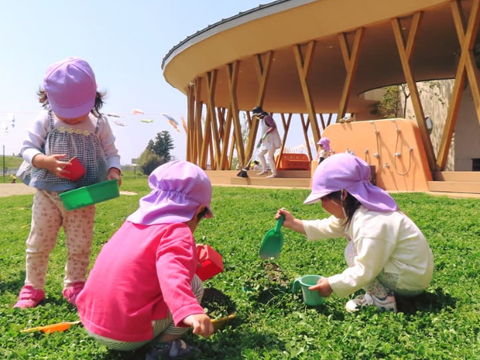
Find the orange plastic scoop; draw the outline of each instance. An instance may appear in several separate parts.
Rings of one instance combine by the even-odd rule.
[[[26,329],[19,331],[23,333],[29,332],[42,331],[45,333],[57,332],[64,331],[71,327],[73,325],[75,325],[81,323],[81,321],[76,321],[72,322],[64,322],[42,326]]]

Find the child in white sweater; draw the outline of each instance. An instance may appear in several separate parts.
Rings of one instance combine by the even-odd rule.
[[[415,296],[421,293],[427,288],[431,281],[434,267],[433,255],[423,234],[410,218],[400,211],[394,199],[383,190],[370,183],[370,167],[365,161],[351,154],[339,153],[324,160],[316,169],[312,182],[312,191],[304,203],[309,204],[321,201],[324,209],[333,216],[325,219],[309,221],[297,219],[285,209],[279,209],[275,218],[285,215],[284,226],[306,235],[307,240],[334,238],[345,236],[348,241],[345,251],[345,258],[349,267],[339,274],[322,278],[309,290],[317,290],[322,296],[327,297],[334,293],[344,298],[362,288],[366,291],[365,295],[361,295],[347,302],[346,311],[353,312],[366,305],[374,305],[380,310],[397,311],[395,294],[406,296]]]

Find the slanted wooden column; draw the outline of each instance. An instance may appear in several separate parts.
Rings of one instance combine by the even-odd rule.
[[[410,67],[410,61],[412,57],[419,26],[422,16],[422,12],[418,12],[413,15],[413,18],[407,41],[405,42],[402,30],[401,21],[399,18],[392,19],[392,25],[403,70],[410,92],[413,107],[425,149],[428,162],[431,171],[435,171],[436,167],[435,162],[435,155],[433,147],[426,124],[425,117],[417,86]]]
[[[257,61],[256,63],[257,77],[259,81],[259,89],[256,106],[263,106],[265,96],[266,92],[266,86],[270,72],[273,55],[273,51],[269,51],[271,52],[266,53],[263,60],[261,54],[256,54]],[[255,144],[259,121],[258,118],[253,118],[252,120],[247,142],[247,147],[245,156],[247,160],[246,161],[252,157],[253,151]],[[240,164],[243,166],[247,164]]]
[[[477,112],[477,116],[480,122],[480,104],[479,81],[479,75],[477,70],[473,53],[473,49],[478,31],[480,18],[480,11],[479,0],[473,0],[467,27],[464,26],[461,14],[461,1],[455,1],[451,2],[451,8],[458,37],[461,48],[460,53],[460,57],[458,65],[453,89],[444,129],[443,135],[441,141],[436,164],[438,170],[444,170],[447,160],[448,155],[460,105],[467,75],[469,81],[475,106]]]
[[[331,123],[331,119],[332,120],[333,113],[329,113],[329,116],[327,122],[327,126],[326,124],[327,128]],[[323,117],[323,114],[322,115]]]
[[[232,63],[227,64],[228,86],[229,96],[229,115],[231,112],[231,117],[233,120],[233,124],[234,136],[236,145],[237,155],[239,164],[245,165],[247,160],[245,158],[245,153],[242,136],[242,132],[240,120],[236,93],[238,80],[238,76],[240,64],[239,60]],[[224,146],[225,156],[228,147],[228,143]]]
[[[218,123],[218,131],[219,139],[223,139],[224,130],[225,122],[225,116],[226,109],[224,108],[219,107],[217,108],[216,108]]]
[[[220,131],[220,135],[222,140],[222,151],[220,155],[221,157],[221,170],[224,170],[228,168],[228,147],[230,139],[231,127],[232,120],[230,108],[226,109],[222,109],[222,111],[219,111],[218,118],[219,116],[219,121],[223,124]]]
[[[360,45],[363,37],[364,32],[364,28],[360,28],[356,30],[352,50],[350,47],[348,40],[347,34],[343,33],[339,34],[339,39],[343,58],[346,70],[346,76],[344,85],[339,106],[338,116],[339,120],[345,116],[352,87],[353,81],[358,63]],[[323,115],[322,117],[322,124],[323,122]]]
[[[195,91],[195,116],[194,125],[192,128],[194,132],[194,147],[192,161],[193,162],[203,168],[201,164],[201,153],[203,145],[202,126],[202,122],[203,102],[199,99],[201,99],[201,90],[202,78],[197,78],[194,83]]]
[[[207,104],[207,117],[204,131],[204,140],[201,155],[201,167],[206,169],[206,165],[208,148],[211,144],[212,148],[210,151],[210,160],[212,169],[221,168],[220,159],[220,148],[218,132],[216,112],[215,109],[215,99],[214,101],[217,73],[216,69],[206,73],[208,99]]]
[[[308,130],[310,122],[308,119],[305,122],[304,115],[305,114],[300,114],[301,121],[304,135],[306,145],[310,161],[314,160],[313,159],[313,155],[312,154],[310,145],[308,137]]]
[[[285,113],[280,113],[284,130],[284,133],[280,150],[276,163],[276,167],[278,168],[280,164],[281,158],[284,150],[287,137],[291,121],[292,115],[292,113],[288,114],[288,119],[285,119]]]
[[[195,136],[194,120],[195,102],[195,92],[193,84],[189,84],[187,91],[187,104],[188,108],[187,117],[187,139],[186,160],[190,162],[196,163],[195,157],[196,155],[195,142],[194,144]]]
[[[297,67],[298,72],[302,90],[304,97],[307,110],[312,126],[312,130],[315,142],[318,142],[320,138],[320,132],[318,126],[314,104],[310,94],[310,92],[307,81],[308,72],[310,68],[312,60],[315,47],[315,41],[310,41],[307,46],[306,54],[304,56],[300,45],[294,45],[293,49],[296,61]],[[325,125],[323,122],[323,118],[321,118],[322,124],[322,128],[325,129]]]

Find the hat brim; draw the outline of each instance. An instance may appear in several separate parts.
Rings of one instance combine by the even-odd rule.
[[[50,100],[49,99],[49,103],[55,115],[68,119],[78,118],[91,112],[95,104],[95,96],[85,104],[72,108],[63,108]]]
[[[210,208],[210,207],[207,208],[208,210],[204,217],[207,218],[213,218],[213,213]]]
[[[326,190],[325,191],[319,192],[313,192],[305,199],[304,204],[308,205],[309,204],[317,203],[317,202],[321,201],[321,198],[331,193],[332,193],[332,191]]]

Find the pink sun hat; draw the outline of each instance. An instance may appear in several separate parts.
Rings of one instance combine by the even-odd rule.
[[[317,145],[321,145],[326,152],[329,152],[330,150],[330,140],[328,138],[324,137],[322,137],[317,143]]]
[[[321,198],[331,193],[342,190],[346,190],[364,206],[369,210],[381,212],[392,212],[398,210],[398,206],[393,198],[387,192],[380,188],[371,184],[370,179],[371,173],[370,166],[363,160],[351,154],[343,153],[339,153],[330,156],[319,164],[314,174],[312,181],[312,189],[311,193],[304,202],[304,204],[311,204],[320,201]]]
[[[94,107],[97,89],[97,86],[94,73],[91,67],[85,60],[75,57],[69,57],[50,66],[45,73],[43,84],[49,103],[54,113],[58,116],[65,118],[76,118],[88,114]]]
[[[210,209],[210,205],[212,196],[212,188],[210,180],[206,174],[201,168],[194,164],[186,161],[172,161],[157,167],[151,174],[148,181],[151,192],[139,200],[139,209],[128,217],[126,220],[136,224],[147,225],[188,222],[193,218],[199,206],[203,205],[207,207],[208,211],[205,217],[210,218],[214,216]]]

